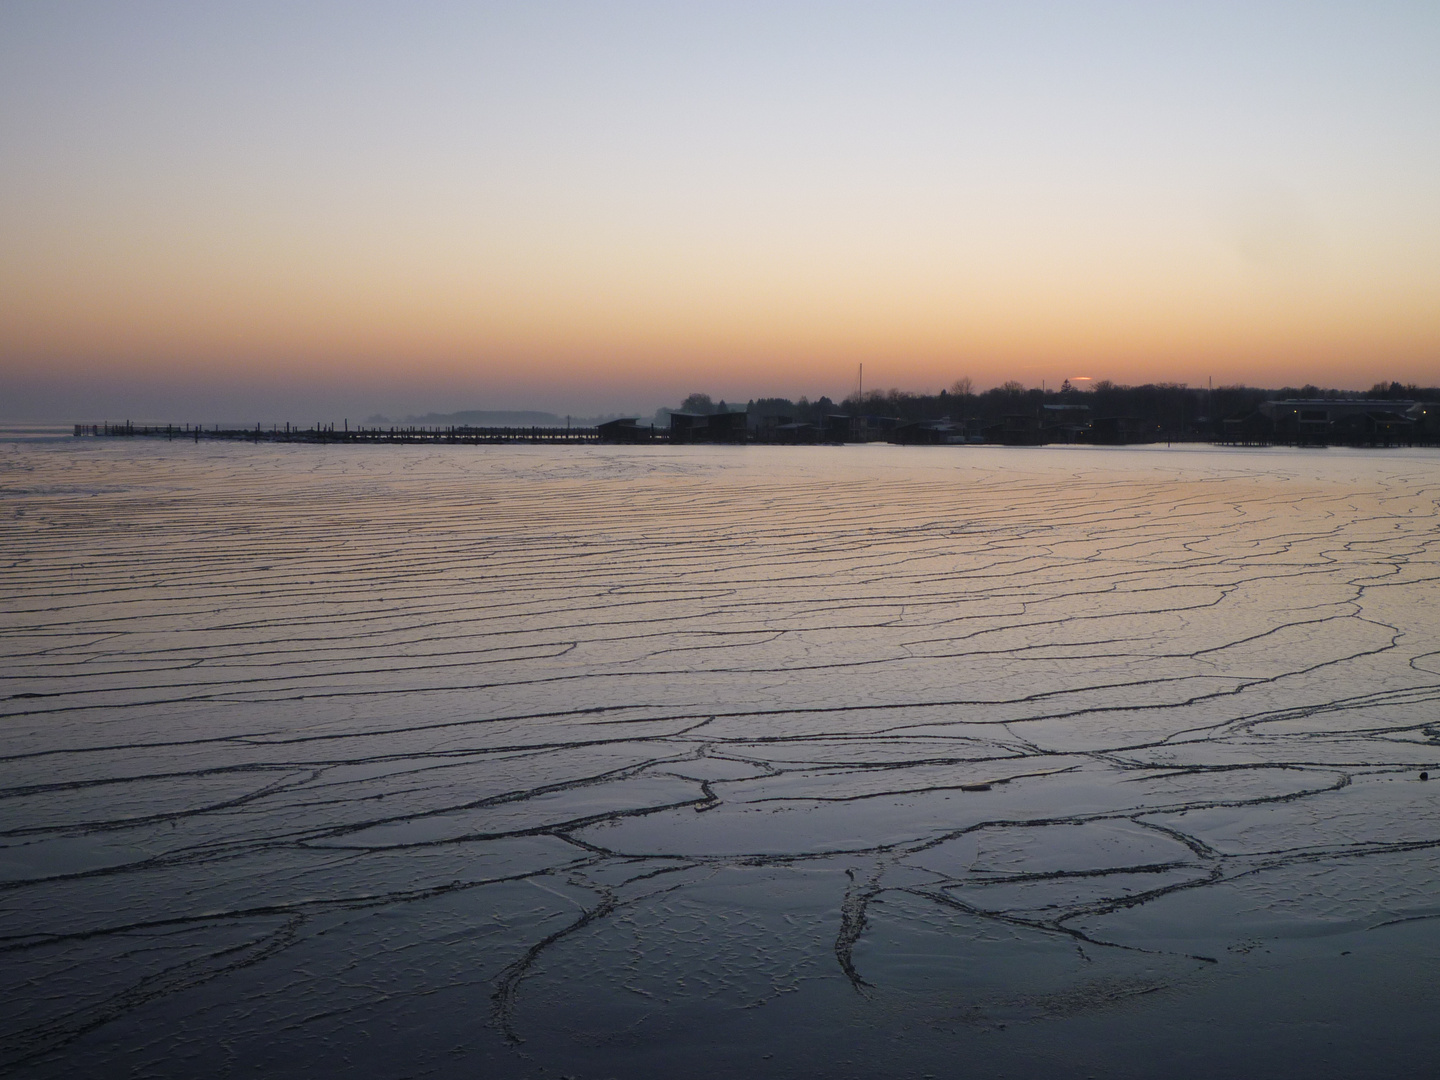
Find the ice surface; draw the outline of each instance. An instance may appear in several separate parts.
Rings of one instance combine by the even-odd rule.
[[[902,448],[294,447],[81,440],[0,444],[0,986],[0,1070],[38,1076],[859,1076],[988,1075],[1349,1076],[1422,1072],[1438,1053],[1440,923],[1440,457],[1431,451]]]

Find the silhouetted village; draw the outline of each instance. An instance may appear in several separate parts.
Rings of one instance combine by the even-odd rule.
[[[1059,389],[1027,389],[1014,382],[976,395],[965,381],[931,396],[893,390],[857,395],[838,405],[824,396],[815,401],[768,398],[733,407],[694,393],[676,410],[662,409],[651,422],[635,418],[613,420],[597,428],[600,442],[753,443],[783,444],[869,442],[921,445],[982,443],[1023,446],[1059,443],[1112,445],[1165,442],[1209,442],[1236,445],[1344,445],[1367,446],[1436,445],[1440,438],[1440,389],[1380,383],[1364,394],[1307,387],[1270,390],[1245,387],[1194,389],[1175,383],[1131,387],[1102,382],[1082,391],[1065,382]]]
[[[1201,442],[1240,446],[1395,446],[1440,445],[1440,388],[1382,383],[1363,393],[1305,387],[1268,390],[1241,386],[1196,389],[1180,384],[1120,386],[1103,380],[1083,390],[1066,383],[1057,389],[1028,389],[1015,382],[976,394],[966,378],[934,395],[888,390],[853,395],[844,401],[765,398],[734,406],[694,393],[675,409],[661,408],[653,418],[623,417],[595,425],[358,424],[232,428],[198,425],[76,424],[74,434],[255,441],[378,443],[475,443],[502,442],[648,444],[829,444],[883,442],[905,445],[995,444],[1013,446],[1057,444],[1110,445]]]

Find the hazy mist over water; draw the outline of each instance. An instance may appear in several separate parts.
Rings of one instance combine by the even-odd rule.
[[[0,1073],[33,1076],[247,1076],[626,1077],[1018,1075],[1140,1077],[1415,1075],[1436,1058],[1440,917],[1440,456],[1431,450],[575,447],[354,447],[13,438],[0,443],[0,979]]]

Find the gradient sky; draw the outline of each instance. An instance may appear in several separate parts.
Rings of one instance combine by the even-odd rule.
[[[301,420],[470,408],[541,408],[581,414],[673,404],[691,390],[731,399],[850,393],[862,362],[867,386],[935,390],[966,374],[981,388],[1015,377],[1032,386],[1080,374],[1115,380],[1367,387],[1379,379],[1440,383],[1440,3],[717,3],[97,3],[6,0],[0,15],[0,412],[11,417]]]

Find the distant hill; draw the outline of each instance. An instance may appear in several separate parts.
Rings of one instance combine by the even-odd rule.
[[[475,426],[508,427],[536,426],[551,427],[565,425],[565,418],[548,412],[536,411],[506,411],[469,410],[445,414],[429,413],[422,416],[411,416],[406,418],[406,423],[436,426]]]

